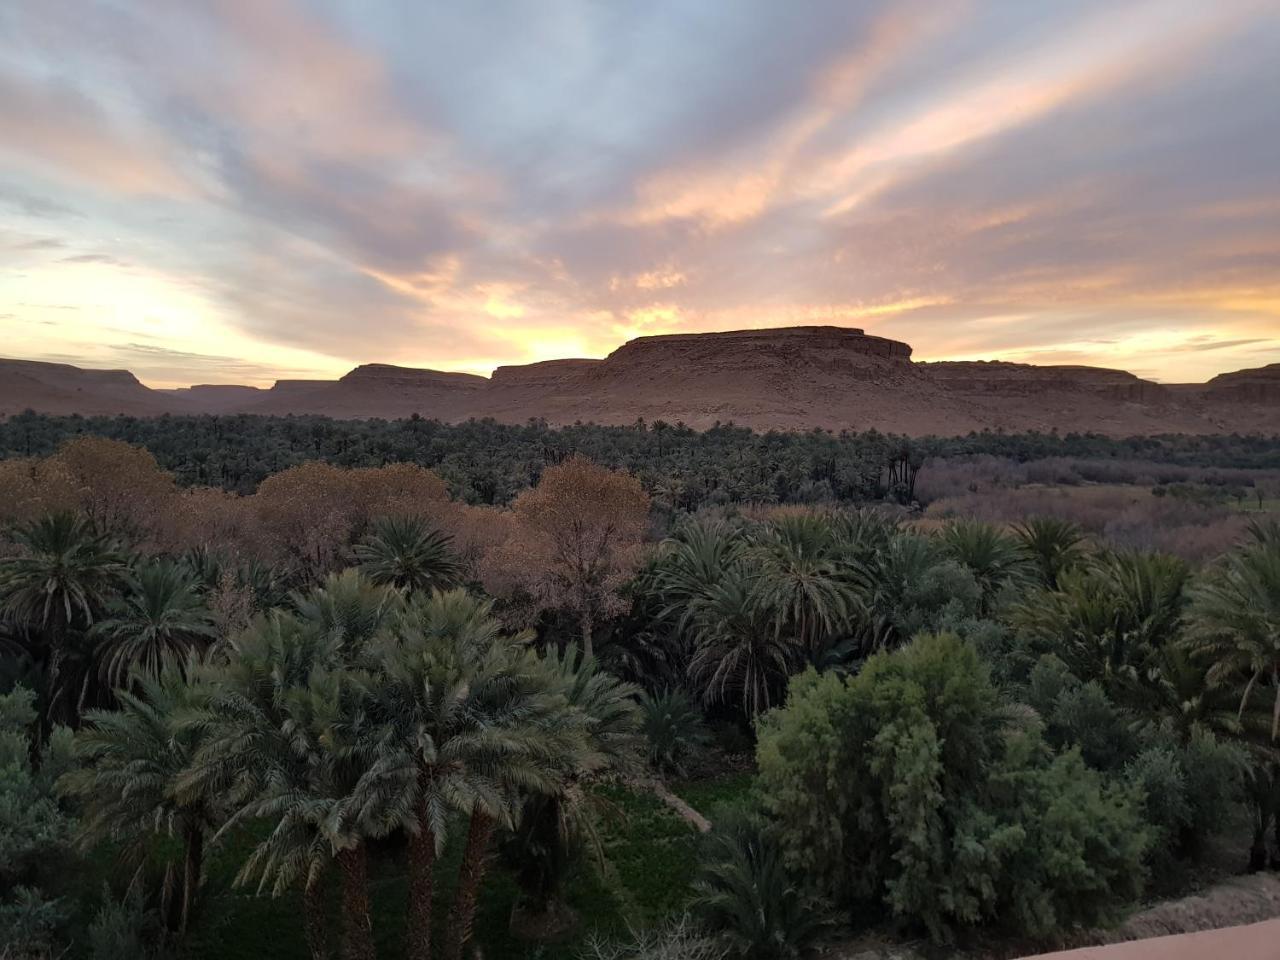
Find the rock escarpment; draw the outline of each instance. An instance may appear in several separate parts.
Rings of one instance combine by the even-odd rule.
[[[1280,362],[1262,367],[1221,374],[1211,379],[1205,386],[1205,395],[1214,402],[1234,402],[1272,404],[1280,404]]]
[[[170,391],[150,391],[125,371],[87,371],[63,365],[0,360],[0,415],[30,408],[55,412],[155,414],[163,411],[319,415],[343,418],[420,416],[454,422],[480,416],[517,424],[538,417],[556,425],[580,421],[615,424],[662,420],[702,429],[724,421],[761,429],[869,429],[908,434],[955,434],[982,429],[1092,431],[1120,435],[1180,432],[1277,431],[1276,405],[1280,402],[1280,364],[1219,376],[1207,384],[1165,386],[1120,370],[1081,366],[1039,366],[998,361],[914,363],[910,345],[850,328],[807,325],[803,327],[642,337],[625,343],[604,359],[568,359],[499,367],[491,378],[382,364],[361,365],[337,381],[280,380],[270,389],[206,386]]]

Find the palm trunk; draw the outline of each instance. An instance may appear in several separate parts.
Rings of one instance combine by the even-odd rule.
[[[410,879],[410,897],[406,952],[407,960],[431,960],[431,935],[434,865],[436,857],[436,838],[429,824],[425,795],[419,802],[418,818],[420,828],[418,833],[410,835],[408,845],[408,859]]]
[[[186,932],[194,906],[197,892],[201,879],[203,859],[203,830],[197,821],[189,827],[186,835],[181,909],[178,931],[181,934]]]
[[[368,884],[367,852],[363,844],[340,852],[337,857],[342,876],[344,941],[343,950],[345,960],[377,960],[373,941]]]
[[[315,877],[304,889],[304,921],[305,937],[312,960],[328,960],[329,952],[326,917],[326,911],[323,895],[323,888],[319,877]]]
[[[496,825],[495,820],[476,807],[472,813],[454,902],[449,915],[448,932],[443,960],[461,960],[464,947],[471,938],[480,888],[487,865],[489,847]]]
[[[307,950],[311,952],[311,960],[329,960],[329,936],[325,929],[329,924],[325,922],[324,887],[319,877],[310,878],[302,892],[302,926],[307,940]]]

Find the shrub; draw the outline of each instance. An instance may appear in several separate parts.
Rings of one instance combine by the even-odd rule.
[[[829,907],[784,866],[782,848],[764,820],[740,811],[721,820],[704,843],[692,910],[734,955],[752,960],[798,957],[829,924]]]
[[[659,693],[643,695],[641,699],[642,721],[641,727],[648,745],[647,754],[649,764],[659,772],[683,776],[687,774],[687,765],[701,754],[709,744],[711,738],[701,712],[685,692],[678,688],[670,688]]]
[[[1055,759],[1035,726],[1018,732],[974,649],[952,635],[924,635],[896,653],[875,655],[859,675],[847,679],[808,672],[793,680],[787,705],[761,720],[757,753],[763,802],[776,822],[788,865],[805,869],[840,906],[890,914],[944,942],[960,927],[992,922],[1024,934],[1042,935],[1064,927],[1103,921],[1138,894],[1147,839],[1132,789],[1106,786],[1073,751]]]

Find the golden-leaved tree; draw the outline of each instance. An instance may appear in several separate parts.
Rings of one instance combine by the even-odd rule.
[[[488,571],[486,586],[509,594],[513,585],[526,591],[542,609],[558,609],[576,618],[585,654],[592,655],[595,628],[604,620],[621,612],[626,605],[620,590],[637,568],[651,502],[637,478],[626,473],[608,470],[578,455],[543,472],[539,485],[521,494],[513,504],[514,533]]]

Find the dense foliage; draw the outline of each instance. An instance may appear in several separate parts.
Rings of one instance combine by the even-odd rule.
[[[244,494],[177,483],[145,449],[82,435],[50,455],[0,462],[0,952],[20,957],[205,954],[257,897],[286,900],[296,955],[460,960],[473,944],[568,940],[592,956],[793,957],[840,929],[886,926],[941,941],[996,935],[1043,941],[1119,918],[1142,894],[1172,891],[1226,849],[1237,867],[1268,868],[1280,794],[1280,523],[1255,519],[1240,544],[1201,566],[1148,549],[1119,548],[1058,517],[1012,524],[929,518],[888,507],[732,505],[680,511],[655,480],[609,469],[565,448],[536,460],[518,487],[484,505],[453,476],[407,462],[345,467],[314,461],[287,467]],[[364,440],[407,428],[450,444],[466,434],[606,442],[639,455],[655,437],[744,477],[771,443],[799,464],[820,449],[858,451],[859,438],[582,427],[577,434],[476,423],[448,429],[423,421],[353,427]],[[685,787],[714,769],[727,778]],[[96,875],[92,862],[127,865]]]
[[[554,429],[541,420],[513,426],[486,420],[451,425],[415,417],[398,420],[338,420],[309,416],[166,416],[155,418],[56,416],[27,413],[0,420],[0,457],[42,457],[55,452],[68,440],[84,436],[114,439],[145,447],[181,484],[216,486],[239,493],[251,493],[267,476],[314,459],[346,467],[376,467],[391,463],[411,463],[432,469],[444,479],[455,497],[469,503],[505,504],[538,479],[545,468],[576,454],[637,476],[656,500],[683,509],[735,502],[813,503],[826,500],[911,499],[916,472],[924,462],[984,455],[1019,462],[1069,458],[1097,461],[1140,461],[1181,466],[1280,470],[1280,437],[1224,435],[1112,438],[1098,434],[981,432],[962,437],[907,439],[875,432],[757,432],[725,423],[704,431],[658,421],[618,427],[583,424]]]

